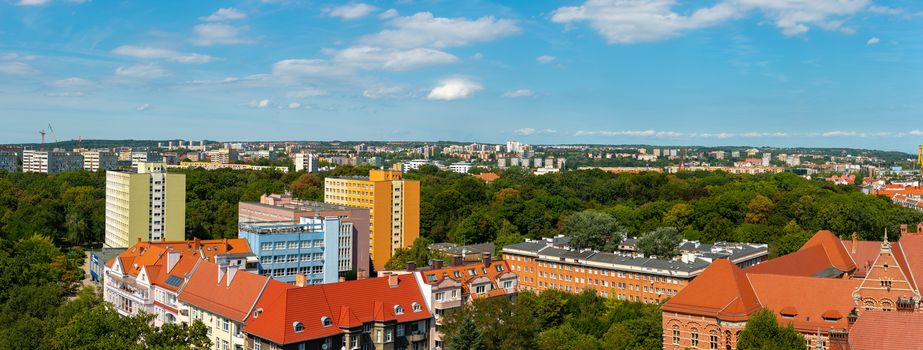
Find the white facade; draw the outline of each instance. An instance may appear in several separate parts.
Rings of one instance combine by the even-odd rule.
[[[83,169],[91,172],[105,170],[113,170],[118,168],[118,157],[116,154],[106,151],[86,151],[82,153],[84,158]]]
[[[464,162],[459,162],[449,165],[449,170],[453,172],[464,174],[467,174],[473,166],[473,164],[472,163]]]
[[[83,168],[83,155],[74,152],[23,150],[23,163],[22,168],[24,172],[53,173],[68,171],[79,170]]]
[[[319,166],[318,158],[314,154],[306,153],[299,153],[295,155],[294,163],[295,167],[295,171],[300,171],[304,170],[309,173],[314,173],[318,172]]]

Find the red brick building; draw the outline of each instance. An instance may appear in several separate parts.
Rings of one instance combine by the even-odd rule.
[[[922,314],[920,289],[917,281],[923,281],[923,233],[912,234],[903,229],[898,242],[857,241],[854,234],[852,240],[841,240],[829,231],[819,231],[797,252],[742,269],[728,261],[716,261],[677,295],[662,306],[664,349],[736,349],[738,338],[751,314],[763,308],[772,310],[781,324],[791,324],[806,337],[807,347],[827,349],[893,349],[906,347],[887,347],[885,342],[869,341],[879,336],[869,324],[873,320],[884,319],[898,327],[921,317],[905,314]],[[911,332],[897,336],[916,337],[916,332]]]

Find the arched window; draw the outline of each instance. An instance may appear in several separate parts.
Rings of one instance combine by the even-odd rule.
[[[402,306],[398,305],[395,305],[394,307],[394,311],[396,315],[400,315],[404,314],[404,310]]]
[[[412,302],[412,308],[414,312],[420,312],[422,309],[421,305],[418,303],[414,302],[413,304]]]
[[[699,334],[697,329],[692,327],[691,332],[691,346],[695,348],[698,347],[699,341]]]
[[[295,321],[297,322],[293,322],[293,324],[294,332],[299,333],[304,331],[304,326],[301,322]]]
[[[718,333],[715,331],[710,331],[709,334],[709,349],[718,349]]]
[[[675,345],[679,345],[680,343],[680,330],[678,325],[674,325],[673,327],[672,325],[672,344]]]
[[[332,326],[332,321],[329,317],[325,316],[324,315],[321,319],[321,320],[323,327],[328,327]]]

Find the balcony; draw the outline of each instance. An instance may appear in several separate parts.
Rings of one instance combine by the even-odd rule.
[[[412,343],[421,342],[426,340],[426,333],[424,332],[418,331],[414,331],[406,335],[406,337],[407,341]]]
[[[434,301],[433,303],[433,307],[437,309],[448,309],[460,307],[462,304],[460,299],[456,299],[454,300],[450,300]]]

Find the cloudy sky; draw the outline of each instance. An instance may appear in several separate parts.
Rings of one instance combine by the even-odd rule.
[[[423,0],[344,2],[295,0],[205,1],[0,0],[0,143],[38,142],[38,131],[51,122],[59,138],[172,138],[234,140],[444,140],[499,142],[513,138],[532,143],[613,143],[838,146],[913,151],[923,138],[923,2],[911,0],[695,0],[427,1]]]

